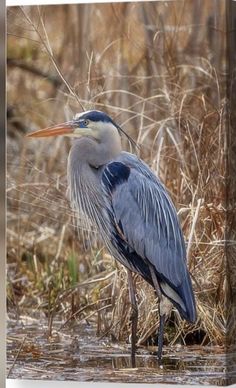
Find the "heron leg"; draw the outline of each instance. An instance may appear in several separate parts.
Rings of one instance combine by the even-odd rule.
[[[131,362],[132,368],[136,368],[136,361],[135,357],[136,351],[137,331],[138,315],[138,310],[135,293],[135,288],[132,273],[130,270],[127,270],[128,277],[129,293],[130,301],[132,310],[130,318],[131,320],[132,329],[131,340]]]
[[[160,318],[158,336],[158,353],[157,351],[158,359],[158,364],[162,366],[162,353],[163,345],[164,331],[164,327],[166,319],[166,315],[163,310],[162,308],[163,296],[156,276],[155,271],[152,265],[149,266],[155,290],[159,300],[159,316]]]
[[[165,314],[161,315],[160,313],[159,333],[158,331],[158,350],[157,354],[158,358],[158,364],[161,365],[162,365],[162,354],[163,344],[164,332],[164,328],[166,317],[166,315]]]
[[[156,276],[155,271],[152,265],[149,265],[150,272],[152,277],[152,279],[156,293],[158,297],[159,301],[159,303],[162,299],[162,295],[160,287]]]

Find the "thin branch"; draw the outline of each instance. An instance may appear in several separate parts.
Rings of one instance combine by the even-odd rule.
[[[55,68],[58,74],[66,86],[70,93],[76,100],[84,112],[86,110],[85,109],[81,102],[80,98],[79,97],[75,92],[71,85],[70,84],[66,79],[62,73],[57,63],[52,51],[51,47],[49,43],[49,39],[45,28],[44,25],[40,11],[39,10],[39,15],[40,21],[44,31],[45,36],[45,40],[39,30],[32,21],[27,14],[23,8],[21,6],[21,10],[26,19],[31,26],[32,26],[34,30],[37,34],[40,40]],[[46,38],[47,44],[45,41]]]
[[[45,78],[46,80],[50,82],[56,87],[58,87],[62,85],[63,84],[62,80],[58,77],[48,73],[42,70],[37,68],[33,65],[21,60],[12,58],[8,58],[7,61],[7,65],[10,67],[16,67],[31,73],[37,76]]]
[[[12,365],[9,370],[7,376],[8,379],[10,375],[10,374],[14,367],[21,351],[25,342],[26,338],[26,336],[25,336],[22,341],[20,346],[18,350]]]

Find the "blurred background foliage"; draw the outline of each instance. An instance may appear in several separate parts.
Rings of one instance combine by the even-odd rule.
[[[165,339],[171,343],[223,345],[225,330],[225,294],[226,288],[224,246],[225,214],[225,146],[226,43],[224,38],[225,22],[225,2],[205,0],[178,0],[153,2],[42,6],[9,7],[8,12],[8,79],[7,84],[8,112],[8,227],[7,231],[8,249],[8,286],[7,291],[9,315],[14,318],[24,315],[47,318],[49,335],[53,327],[53,319],[57,314],[64,325],[85,320],[96,326],[98,335],[110,335],[112,339],[128,341],[130,321],[126,271],[113,260],[95,237],[91,251],[75,228],[76,218],[83,233],[83,222],[78,214],[73,214],[66,197],[66,161],[70,145],[69,139],[28,140],[24,137],[27,132],[69,119],[83,108],[104,110],[140,144],[139,154],[160,177],[167,187],[177,208],[186,240],[189,265],[198,306],[198,322],[194,325],[183,322],[175,310],[170,317]],[[139,310],[139,344],[153,343],[158,325],[157,308],[153,290],[136,275]]]

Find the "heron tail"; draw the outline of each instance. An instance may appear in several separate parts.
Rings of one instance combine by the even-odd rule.
[[[192,323],[194,323],[197,317],[195,300],[193,292],[192,285],[189,273],[186,270],[186,275],[180,286],[176,287],[172,285],[171,286],[165,281],[160,281],[160,286],[164,295],[171,300],[173,304],[178,310],[182,318]]]

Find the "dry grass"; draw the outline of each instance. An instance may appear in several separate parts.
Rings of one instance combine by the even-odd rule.
[[[96,324],[98,336],[111,335],[113,339],[128,340],[130,322],[126,272],[107,253],[95,237],[92,251],[85,246],[75,227],[75,218],[66,199],[66,160],[70,144],[64,139],[42,141],[26,140],[24,136],[26,131],[64,120],[80,109],[79,102],[87,109],[92,107],[107,110],[141,145],[140,155],[160,177],[167,187],[177,208],[187,243],[188,263],[192,275],[198,310],[198,321],[194,326],[183,322],[175,310],[171,316],[166,336],[170,343],[224,344],[225,329],[225,188],[224,79],[221,72],[224,67],[224,42],[221,35],[222,21],[219,16],[214,26],[211,18],[213,10],[209,1],[200,7],[195,1],[180,1],[181,7],[173,3],[161,3],[40,7],[10,8],[8,17],[9,23],[8,54],[9,58],[8,85],[9,118],[8,135],[8,294],[9,312],[16,315],[25,314],[47,317],[49,334],[53,326],[53,317],[59,313],[63,325],[68,325],[75,317],[78,322],[85,319]],[[136,281],[139,310],[139,344],[152,343],[158,325],[157,306],[152,289],[137,275]],[[223,1],[219,6],[219,15],[223,9]],[[217,56],[214,50],[217,39]]]

